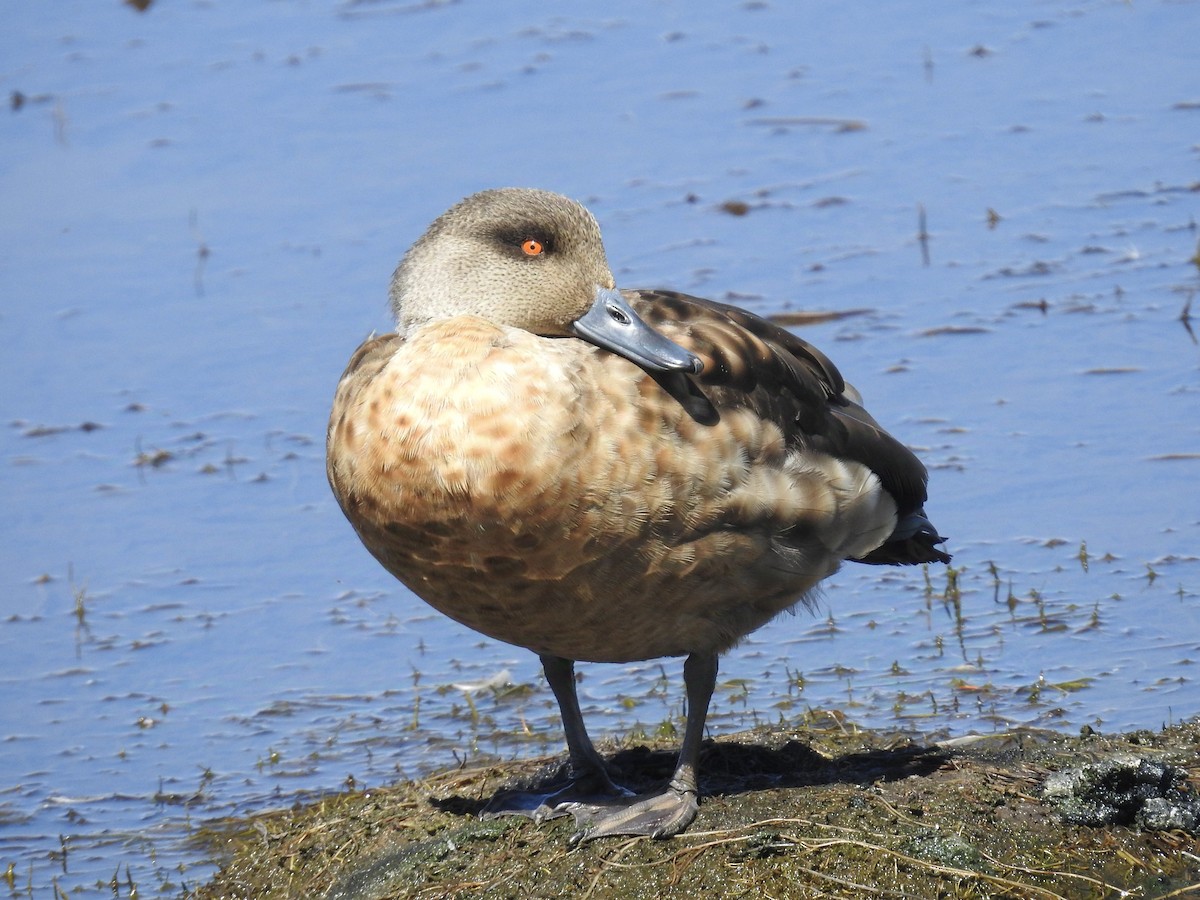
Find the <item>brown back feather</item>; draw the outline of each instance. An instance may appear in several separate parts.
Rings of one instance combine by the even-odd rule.
[[[896,503],[901,519],[921,509],[926,499],[926,468],[909,449],[881,428],[864,408],[846,395],[846,384],[836,366],[820,350],[780,326],[736,307],[667,290],[626,291],[626,296],[648,324],[704,359],[705,370],[693,379],[719,415],[722,409],[746,408],[777,423],[790,442],[796,446],[859,462],[873,470]]]

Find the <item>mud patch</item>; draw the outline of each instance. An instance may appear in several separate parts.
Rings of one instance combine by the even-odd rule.
[[[1029,730],[940,742],[859,730],[830,714],[800,730],[764,729],[712,741],[704,749],[701,814],[689,832],[668,842],[620,838],[569,848],[570,819],[536,825],[520,818],[481,822],[476,812],[502,787],[552,776],[561,761],[552,758],[448,773],[384,789],[352,793],[244,820],[215,823],[202,834],[212,852],[229,857],[222,871],[195,897],[328,897],[340,900],[454,896],[658,898],[676,896],[1088,897],[1130,892],[1147,897],[1183,897],[1200,888],[1200,846],[1195,835],[1177,827],[1155,830],[1132,824],[1080,825],[1044,798],[1045,787],[1106,783],[1148,786],[1148,776],[1183,804],[1195,802],[1200,770],[1200,723],[1193,722],[1152,733],[1068,736]],[[638,746],[608,751],[609,759],[635,788],[669,777],[674,754],[664,748]]]

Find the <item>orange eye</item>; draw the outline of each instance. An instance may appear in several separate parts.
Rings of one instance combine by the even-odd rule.
[[[542,255],[545,250],[544,243],[535,239],[531,238],[525,240],[520,247],[527,256],[534,257]]]

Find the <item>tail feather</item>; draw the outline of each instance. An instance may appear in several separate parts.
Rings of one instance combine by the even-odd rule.
[[[907,565],[925,563],[949,563],[952,557],[937,547],[947,539],[940,535],[922,508],[902,518],[888,539],[879,547],[862,557],[855,558],[851,561],[870,564]]]

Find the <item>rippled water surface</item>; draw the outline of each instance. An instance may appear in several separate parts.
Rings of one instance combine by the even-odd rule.
[[[72,2],[8,5],[0,45],[0,82],[10,107],[0,117],[0,493],[6,518],[0,556],[0,867],[19,896],[92,896],[177,894],[212,870],[185,837],[207,819],[443,767],[466,757],[554,752],[561,740],[556,711],[531,654],[479,638],[431,612],[378,569],[340,516],[323,478],[323,430],[333,387],[349,353],[371,329],[387,329],[386,281],[401,252],[449,203],[481,187],[515,184],[554,188],[587,202],[601,221],[619,283],[690,290],[766,312],[859,311],[806,329],[860,388],[878,417],[919,451],[931,469],[931,515],[952,541],[954,572],[849,567],[827,583],[814,612],[781,617],[728,656],[709,725],[714,735],[832,707],[869,726],[957,734],[1023,725],[1147,729],[1200,713],[1200,354],[1188,317],[1199,281],[1200,73],[1194,56],[1200,4],[1179,0],[915,4],[615,2],[548,7],[474,2]],[[584,667],[583,703],[596,734],[668,731],[682,711],[680,663]]]

